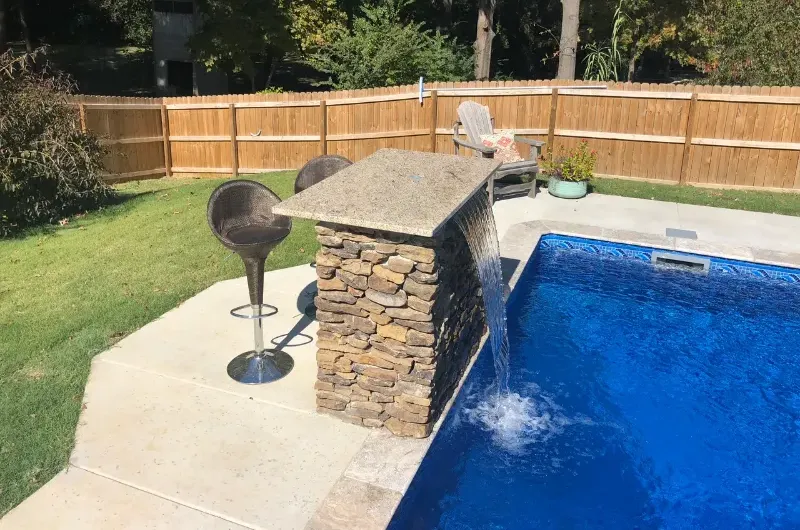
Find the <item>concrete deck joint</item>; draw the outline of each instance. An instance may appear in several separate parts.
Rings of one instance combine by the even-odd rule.
[[[70,464],[70,467],[77,468],[97,476],[154,496],[180,505],[192,510],[253,530],[265,530],[264,528],[248,524],[247,522],[228,517],[223,514],[208,510],[194,504],[185,502],[180,499],[164,495],[152,489],[143,487],[129,481],[121,480],[118,478],[91,468]]]
[[[119,361],[102,358],[98,358],[94,362],[119,366],[156,376],[184,383],[193,385],[216,392],[219,392],[267,405],[279,407],[289,411],[305,414],[314,414],[311,411],[289,406],[278,402],[255,397],[253,395],[219,388],[211,385],[201,383],[197,381],[161,373]]]

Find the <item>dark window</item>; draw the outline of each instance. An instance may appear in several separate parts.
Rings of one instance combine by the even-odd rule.
[[[191,62],[175,61],[167,60],[167,80],[170,92],[176,96],[189,96],[193,95],[193,66]]]
[[[183,14],[193,14],[193,2],[184,0],[154,0],[154,10],[158,12],[176,13]]]

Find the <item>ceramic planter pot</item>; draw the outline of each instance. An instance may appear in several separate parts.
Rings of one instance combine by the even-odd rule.
[[[563,180],[555,176],[550,176],[548,184],[548,190],[550,194],[556,197],[568,199],[575,199],[583,197],[587,194],[588,181],[575,182]]]

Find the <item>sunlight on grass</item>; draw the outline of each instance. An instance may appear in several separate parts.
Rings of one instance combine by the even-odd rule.
[[[121,203],[74,220],[63,228],[34,230],[23,238],[0,241],[0,257],[3,273],[0,277],[0,409],[3,415],[0,430],[0,516],[25,498],[65,466],[73,443],[85,383],[92,357],[125,336],[218,281],[244,275],[242,261],[230,255],[211,234],[205,218],[206,204],[211,192],[222,180],[162,180],[119,185]],[[266,264],[269,270],[311,262],[317,248],[312,221],[295,220],[292,234],[272,252]],[[281,172],[254,177],[284,198],[292,194],[294,172]]]
[[[800,216],[800,195],[795,193],[778,193],[761,191],[712,189],[683,185],[663,185],[617,179],[605,179],[597,178],[592,181],[591,187],[595,193],[707,206],[796,216]]]

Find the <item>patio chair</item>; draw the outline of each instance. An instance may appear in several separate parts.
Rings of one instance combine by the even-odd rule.
[[[239,355],[228,364],[227,371],[229,376],[240,383],[257,384],[274,381],[283,377],[290,372],[294,365],[293,358],[281,350],[264,348],[262,319],[278,312],[277,308],[263,302],[264,266],[267,257],[274,247],[289,235],[292,224],[290,218],[273,214],[271,209],[281,199],[265,186],[257,182],[245,180],[232,180],[224,183],[214,190],[208,202],[207,217],[211,230],[223,245],[239,255],[244,262],[251,303],[231,309],[230,314],[238,318],[253,319],[255,348]],[[250,314],[240,312],[249,307]]]
[[[517,162],[505,163],[495,172],[494,185],[489,187],[490,199],[494,200],[527,194],[531,197],[535,197],[536,189],[535,177],[539,170],[538,159],[542,147],[547,142],[525,138],[515,134],[514,138],[515,142],[524,143],[530,146],[529,159]],[[467,101],[460,104],[457,110],[459,119],[454,123],[453,141],[456,155],[460,154],[460,147],[472,149],[477,157],[493,158],[496,149],[483,145],[481,135],[494,134],[494,120],[490,114],[489,108],[472,101]],[[524,175],[531,174],[531,182],[527,183],[516,184],[502,181],[508,177]],[[459,130],[462,125],[469,140],[460,139]]]
[[[296,178],[294,188],[296,194],[318,183],[345,168],[352,165],[352,161],[342,156],[336,155],[322,155],[311,159],[300,169]],[[303,313],[311,319],[315,319],[316,308],[313,300],[316,294],[316,284],[313,286],[304,290],[301,296],[307,296],[311,299],[304,306]]]

